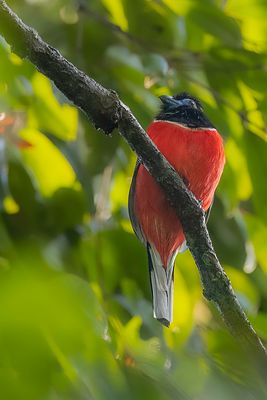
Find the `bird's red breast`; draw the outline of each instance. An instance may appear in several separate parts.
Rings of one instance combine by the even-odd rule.
[[[225,160],[224,156],[223,141],[216,129],[212,128],[189,128],[174,122],[164,121],[154,121],[149,127],[147,132],[151,139],[162,153],[173,166],[184,180],[188,187],[201,203],[205,212],[211,205],[215,191],[222,173]],[[136,184],[134,200],[134,211],[139,223],[141,229],[148,242],[154,245],[160,255],[163,265],[166,266],[169,258],[182,244],[185,239],[181,224],[174,210],[170,205],[165,195],[160,187],[147,171],[143,165],[140,165],[136,179]]]

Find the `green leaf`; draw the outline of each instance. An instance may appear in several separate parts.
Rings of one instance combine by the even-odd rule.
[[[267,225],[267,210],[266,206],[267,200],[266,172],[267,170],[267,142],[261,138],[254,134],[248,132],[244,138],[245,149],[246,153],[248,168],[250,175],[253,188],[253,193],[252,198],[256,213],[261,218],[263,222]]]
[[[241,36],[239,28],[237,22],[232,18],[226,15],[221,11],[211,4],[205,7],[204,7],[198,3],[198,6],[191,9],[187,15],[187,18],[198,26],[204,31],[217,38],[223,43],[233,47],[241,47]]]
[[[146,45],[155,47],[157,51],[161,48],[166,50],[166,47],[171,48],[173,47],[176,41],[177,26],[176,25],[176,19],[172,12],[166,7],[159,2],[139,0],[135,0],[135,2],[129,1],[124,1],[124,6],[125,14],[128,20],[129,32],[139,39],[141,43],[143,43],[146,48]]]
[[[101,0],[104,5],[108,10],[112,18],[112,20],[116,25],[120,26],[123,30],[127,30],[128,26],[128,22],[126,17],[125,14],[123,4],[123,0],[115,0],[117,1],[109,0]]]
[[[48,79],[38,72],[33,77],[32,82],[33,92],[34,90],[32,105],[29,114],[31,127],[41,130],[45,130],[63,140],[73,140],[77,137],[78,119],[77,109],[67,104],[61,105],[56,98],[53,93],[51,84]]]
[[[259,303],[259,294],[256,288],[251,280],[248,275],[243,272],[237,270],[233,268],[227,266],[225,269],[227,274],[230,279],[234,289],[243,308],[247,310],[247,312],[253,314],[257,311]]]
[[[267,339],[267,333],[266,329],[267,321],[267,314],[265,313],[259,313],[256,317],[252,318],[252,320],[251,321],[258,335],[266,341]]]
[[[60,188],[55,191],[51,197],[47,200],[46,209],[45,222],[44,220],[45,226],[49,232],[53,232],[58,233],[74,228],[78,225],[82,224],[84,215],[86,210],[85,205],[85,201],[83,193],[79,190],[75,190],[71,188],[65,188]]]
[[[246,0],[228,0],[226,3],[226,12],[238,18],[261,19],[265,19],[267,15],[267,11],[266,2],[265,0],[252,0],[254,1]]]
[[[50,140],[37,130],[29,128],[25,128],[20,133],[23,139],[27,140],[32,146],[21,151],[26,167],[30,170],[35,180],[35,182],[42,195],[47,196],[51,196],[58,188],[65,187],[74,188],[75,184],[78,189],[79,185],[76,181],[76,175],[68,161],[64,156]]]
[[[249,199],[252,193],[252,187],[250,177],[248,171],[246,157],[245,159],[244,155],[241,150],[241,146],[236,143],[233,139],[229,138],[225,144],[226,164],[222,179],[220,183],[219,190],[223,197],[226,198],[225,194],[227,194],[230,201],[230,210],[236,207],[240,201],[243,201]]]
[[[257,260],[264,271],[267,273],[267,251],[266,246],[267,230],[267,226],[258,218],[252,215],[254,214],[245,213],[244,217],[248,231],[250,240],[251,240],[253,245]]]

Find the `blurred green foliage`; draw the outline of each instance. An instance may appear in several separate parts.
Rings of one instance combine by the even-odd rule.
[[[198,400],[267,399],[266,387],[250,356],[241,350],[226,331],[216,310],[203,299],[198,273],[189,252],[178,256],[175,274],[175,311],[173,324],[168,330],[153,320],[145,251],[133,234],[127,215],[127,196],[135,157],[116,132],[109,138],[97,132],[57,89],[28,62],[11,53],[5,40],[0,38],[0,111],[14,116],[15,124],[0,135],[0,190],[1,204],[0,227],[0,397],[6,400],[107,399],[194,399]],[[71,61],[104,85],[117,91],[145,128],[159,107],[157,96],[187,90],[201,99],[210,118],[224,137],[227,161],[211,215],[209,229],[217,252],[232,282],[239,299],[262,338],[267,340],[267,134],[267,67],[267,2],[258,0],[35,0],[9,0],[9,4],[22,18]]]

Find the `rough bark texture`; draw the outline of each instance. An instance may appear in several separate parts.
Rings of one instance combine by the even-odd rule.
[[[55,49],[44,42],[36,32],[23,23],[4,1],[0,1],[0,32],[16,53],[22,57],[27,58],[43,73],[52,80],[59,89],[77,106],[85,113],[96,128],[100,128],[108,135],[116,127],[121,134],[136,153],[148,170],[165,192],[171,204],[174,208],[182,223],[188,246],[194,258],[200,274],[203,287],[203,293],[206,298],[215,303],[231,333],[249,350],[260,358],[261,362],[267,365],[266,350],[244,313],[234,293],[231,285],[214,251],[206,226],[204,213],[199,203],[187,188],[176,172],[151,141],[143,129],[130,111],[119,99],[116,93],[103,87],[85,74],[68,61]]]

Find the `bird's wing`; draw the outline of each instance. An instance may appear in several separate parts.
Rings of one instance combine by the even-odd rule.
[[[128,198],[128,210],[131,223],[134,231],[139,240],[140,240],[145,246],[147,241],[146,240],[143,234],[140,226],[134,211],[134,200],[135,194],[136,180],[139,168],[141,164],[140,160],[138,158],[135,168],[134,173],[132,179],[131,185]]]
[[[214,200],[213,198],[211,205],[210,206],[205,213],[205,218],[207,224],[208,221],[210,216],[211,210]],[[178,252],[181,253],[185,252],[188,248],[187,244],[186,243],[186,239],[179,248]]]
[[[207,224],[208,221],[210,216],[211,210],[212,207],[214,202],[214,197],[210,206],[205,213],[205,218]]]

